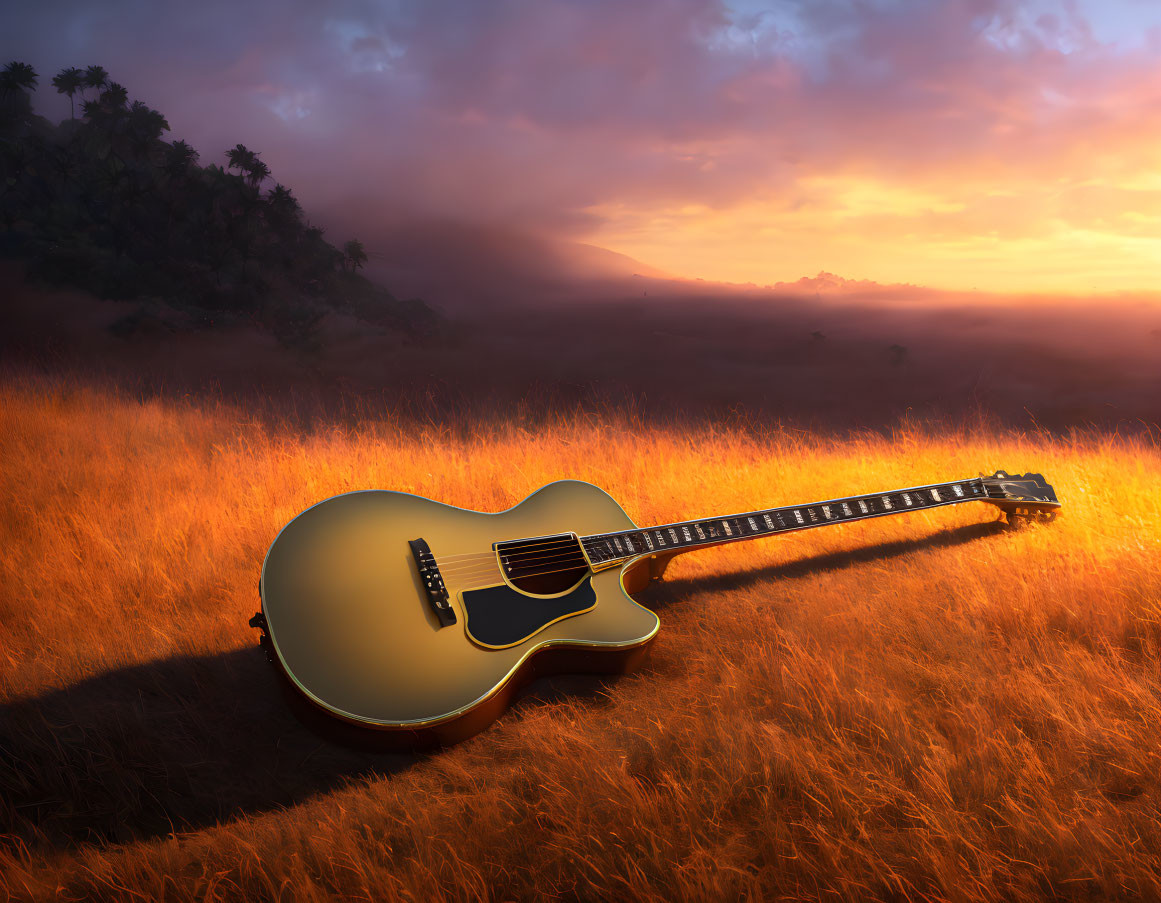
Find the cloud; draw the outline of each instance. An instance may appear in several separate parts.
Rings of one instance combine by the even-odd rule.
[[[294,186],[307,205],[335,223],[415,217],[468,221],[598,241],[687,275],[750,278],[767,267],[770,279],[795,277],[795,262],[748,238],[756,227],[783,239],[799,226],[811,236],[811,271],[865,264],[850,249],[867,237],[876,257],[891,252],[881,240],[971,244],[1007,236],[1073,250],[1083,233],[1099,233],[1101,254],[1121,229],[1141,238],[1154,224],[1161,129],[1161,40],[1112,40],[1109,29],[1123,21],[1092,6],[1009,0],[800,0],[767,4],[740,0],[731,7],[714,0],[501,0],[485,4],[471,0],[179,2],[108,1],[32,5],[9,15],[0,53],[38,66],[44,87],[57,67],[100,62],[136,96],[165,112],[174,130],[212,160],[239,141],[261,152],[278,178]],[[700,272],[675,267],[701,248],[708,230],[734,248],[712,260],[698,253]],[[1146,37],[1161,15],[1113,4]],[[852,272],[893,281],[909,279],[907,255],[895,254],[888,272]],[[1137,243],[1127,250],[1125,272],[1138,279],[1140,256],[1158,249]],[[63,115],[64,102],[42,86],[40,106]]]

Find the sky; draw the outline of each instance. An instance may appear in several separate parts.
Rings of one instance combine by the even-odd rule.
[[[240,142],[257,151],[308,208],[341,223],[346,210],[360,222],[456,221],[601,246],[680,277],[769,285],[826,270],[851,279],[1004,292],[1078,293],[1161,289],[1161,3],[1156,0],[732,0],[393,0],[253,0],[249,2],[145,0],[20,4],[4,1],[0,59],[31,62],[41,75],[37,109],[54,119],[68,116],[68,101],[48,84],[63,66],[102,64],[131,94],[165,113],[172,132],[200,149],[203,163],[224,161],[224,150]],[[374,251],[374,232],[359,237]]]

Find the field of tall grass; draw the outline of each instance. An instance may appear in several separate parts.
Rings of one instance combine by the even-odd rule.
[[[892,432],[840,436],[681,421],[659,426],[586,411],[525,422],[421,424],[373,410],[332,423],[283,422],[225,402],[145,398],[49,378],[6,382],[0,402],[0,899],[548,899],[1077,899],[1161,896],[1161,456],[1154,438],[901,425]],[[508,507],[544,483],[569,476],[602,485],[642,524],[972,476],[997,469],[1044,472],[1065,503],[1055,523],[1004,530],[985,504],[959,506],[712,549],[680,558],[640,600],[658,610],[663,626],[646,669],[620,678],[566,677],[540,681],[490,730],[456,747],[420,755],[374,753],[330,744],[295,721],[249,627],[261,559],[280,526],[308,504],[344,490],[388,487],[487,511]]]

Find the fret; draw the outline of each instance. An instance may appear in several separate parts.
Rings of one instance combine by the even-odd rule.
[[[653,554],[718,543],[730,542],[779,533],[918,510],[989,497],[981,479],[960,481],[797,506],[762,510],[720,518],[684,522],[581,538],[584,548],[594,566],[613,565],[640,555]]]

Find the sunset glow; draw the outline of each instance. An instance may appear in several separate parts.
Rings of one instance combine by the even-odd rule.
[[[241,141],[256,149],[328,227],[358,232],[374,252],[377,223],[414,219],[463,222],[603,246],[680,277],[765,284],[826,271],[850,278],[958,289],[1053,293],[1156,290],[1161,272],[1161,6],[1134,0],[1061,4],[1038,0],[893,0],[606,2],[410,3],[384,7],[348,2],[303,7],[288,17],[277,3],[170,5],[164,16],[130,17],[124,0],[86,9],[66,33],[54,28],[44,5],[15,14],[0,45],[48,70],[100,55],[124,84],[149,86],[142,99],[167,112],[173,136],[212,150]],[[51,118],[67,114],[65,101],[46,92],[37,102]]]
[[[1102,182],[1030,182],[993,187],[947,184],[938,191],[868,180],[809,178],[795,182],[796,199],[757,199],[719,210],[697,204],[644,210],[613,204],[591,209],[604,222],[593,241],[653,265],[676,276],[728,282],[772,283],[822,271],[886,283],[905,282],[958,290],[1067,293],[1136,290],[1161,287],[1161,191]]]

